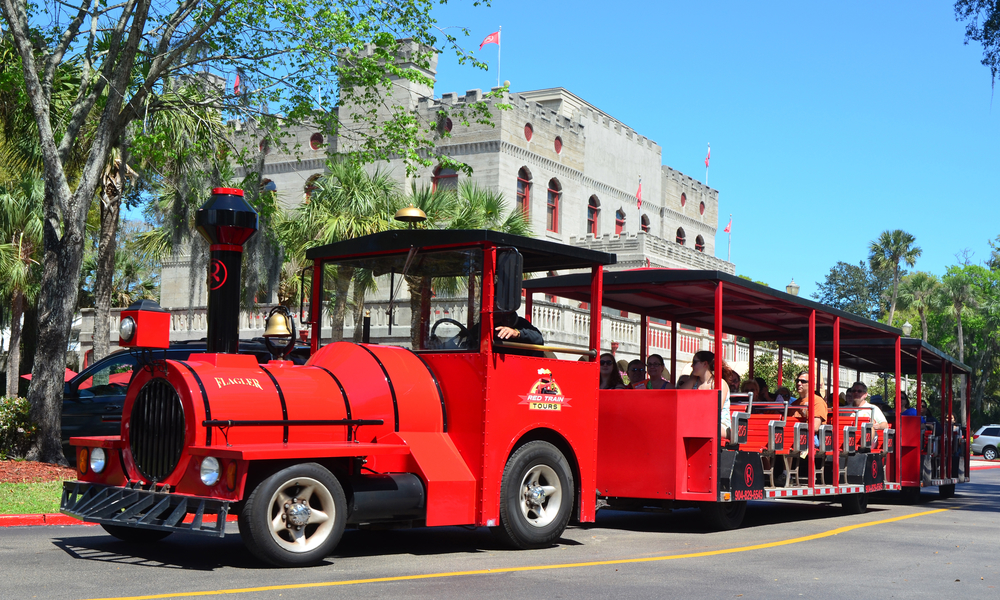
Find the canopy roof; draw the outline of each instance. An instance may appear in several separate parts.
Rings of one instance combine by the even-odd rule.
[[[895,339],[902,336],[901,330],[806,299],[795,296],[719,271],[655,269],[638,269],[604,273],[603,306],[711,330],[715,328],[715,291],[718,284],[723,288],[722,327],[724,332],[759,341],[777,341],[783,346],[808,353],[808,318],[811,311],[816,310],[816,356],[831,360],[834,319],[840,317],[841,364],[847,368],[869,371],[894,371]],[[528,292],[544,292],[583,302],[591,302],[589,276],[575,274],[524,281],[524,286]],[[903,355],[902,366],[905,373],[915,373],[917,348],[923,347],[923,372],[940,372],[942,362],[953,364],[961,371],[968,372],[968,367],[918,339],[902,338]]]
[[[608,265],[616,263],[616,255],[538,239],[486,230],[444,230],[414,229],[410,230],[393,230],[334,243],[307,250],[306,257],[312,260],[335,260],[383,254],[408,252],[412,248],[431,250],[493,246],[517,248],[523,257],[523,271],[528,272],[580,269],[589,269],[595,265]]]

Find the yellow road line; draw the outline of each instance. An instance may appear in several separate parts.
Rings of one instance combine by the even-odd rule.
[[[381,583],[504,573],[643,563],[690,558],[708,557],[778,547],[830,537],[862,528],[896,522],[912,518],[944,512],[951,509],[944,508],[890,518],[882,520],[846,526],[811,535],[760,544],[717,550],[683,554],[639,558],[516,567],[410,575],[326,582],[278,585],[257,587],[135,596],[93,599],[91,600],[152,600],[168,598],[180,598],[229,594],[238,594],[255,592],[354,585],[369,583]]]

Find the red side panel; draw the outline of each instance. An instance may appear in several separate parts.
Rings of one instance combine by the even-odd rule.
[[[476,481],[461,455],[447,434],[427,432],[402,432],[388,437],[386,441],[398,440],[398,442],[407,446],[420,474],[427,484],[427,507],[426,522],[427,526],[473,524],[476,520]]]
[[[920,448],[921,423],[919,416],[901,416],[897,428],[901,446],[900,469],[901,476],[898,480],[904,486],[919,486],[921,479]]]
[[[718,459],[717,455],[719,424],[719,392],[712,390],[601,390],[598,440],[597,483],[600,494],[605,496],[654,499],[714,501]]]

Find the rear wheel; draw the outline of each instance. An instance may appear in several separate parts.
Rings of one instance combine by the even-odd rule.
[[[170,535],[173,531],[164,530],[146,529],[106,524],[101,523],[101,526],[107,533],[123,541],[131,543],[152,543],[163,539]]]
[[[985,460],[991,461],[996,459],[998,454],[997,449],[993,447],[985,447],[982,455]]]
[[[862,514],[867,512],[868,500],[867,493],[859,493],[841,496],[841,501],[843,512],[846,514]]]
[[[736,501],[732,502],[714,502],[701,504],[700,511],[708,523],[713,529],[723,531],[733,530],[740,527],[745,516],[747,505],[746,501]]]
[[[566,527],[572,512],[574,492],[574,482],[571,468],[563,454],[551,443],[533,440],[512,453],[505,468],[501,484],[500,510],[501,526],[494,528],[494,533],[510,545],[523,549],[544,547],[550,545],[561,536]]]
[[[901,488],[901,499],[904,504],[918,504],[920,497],[920,488],[915,486],[905,486]]]
[[[306,463],[289,467],[274,474],[259,484],[248,497],[239,518],[239,528],[245,544],[252,553],[261,560],[277,566],[307,566],[320,562],[336,547],[344,531],[347,515],[346,500],[342,487],[336,477],[325,468],[315,463]]]

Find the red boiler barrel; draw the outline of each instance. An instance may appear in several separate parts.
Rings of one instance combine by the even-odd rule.
[[[122,436],[130,451],[126,467],[143,480],[174,485],[187,466],[188,456],[182,449],[189,446],[237,446],[257,444],[281,444],[347,442],[355,430],[359,441],[374,441],[394,431],[440,432],[445,430],[444,405],[439,386],[425,363],[408,349],[342,343],[329,344],[314,355],[306,365],[297,366],[289,362],[273,362],[259,366],[253,356],[226,354],[195,355],[187,361],[166,361],[166,365],[144,369],[136,375],[125,403]],[[308,425],[301,422],[341,420],[382,420],[382,425],[364,425],[354,430],[346,425]],[[204,426],[205,421],[257,422],[233,427]]]

